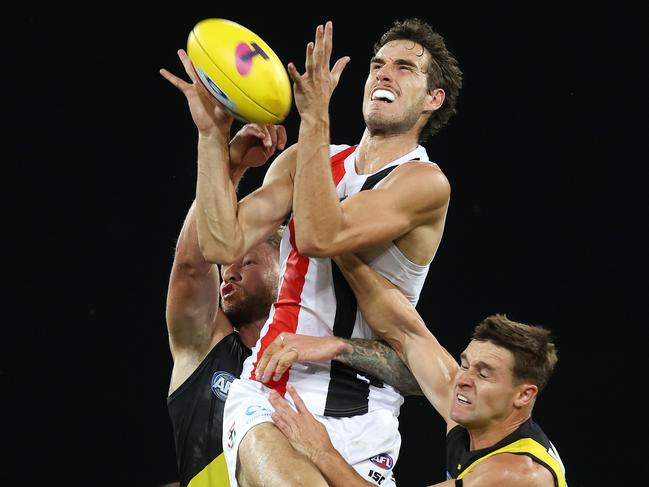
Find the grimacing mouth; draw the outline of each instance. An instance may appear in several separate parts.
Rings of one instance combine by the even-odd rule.
[[[456,399],[460,402],[466,404],[472,404],[467,397],[460,393],[457,393],[456,395]]]
[[[392,103],[396,98],[395,94],[390,90],[383,88],[377,88],[372,91],[370,98],[371,101],[379,100],[384,101],[388,103]]]

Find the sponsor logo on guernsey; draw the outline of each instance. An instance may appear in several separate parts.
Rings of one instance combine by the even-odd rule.
[[[370,461],[376,466],[385,470],[390,470],[394,467],[394,462],[391,456],[387,453],[383,453],[370,458]]]
[[[225,401],[228,395],[229,389],[231,385],[235,378],[231,373],[222,371],[218,371],[213,374],[211,382],[211,389],[214,394],[221,400]]]

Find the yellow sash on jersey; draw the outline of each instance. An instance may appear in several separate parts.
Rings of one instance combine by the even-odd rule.
[[[221,453],[201,471],[191,479],[187,487],[212,487],[217,486],[230,487],[228,472],[224,454]]]
[[[559,487],[567,487],[561,466],[557,460],[551,455],[550,455],[545,447],[531,438],[523,438],[490,453],[476,460],[465,469],[457,478],[462,479],[471,469],[484,460],[494,455],[501,453],[527,453],[544,463],[555,473]]]

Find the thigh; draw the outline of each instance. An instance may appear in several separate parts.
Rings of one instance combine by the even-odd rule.
[[[236,379],[230,387],[224,410],[223,449],[227,464],[231,487],[251,487],[265,485],[300,486],[326,486],[324,479],[315,466],[305,457],[292,448],[288,440],[272,422],[272,406],[268,400],[269,389],[257,382]]]
[[[240,443],[239,447],[236,477],[240,487],[253,487],[265,485],[298,486],[327,486],[326,482],[316,467],[303,455],[295,450],[280,430],[273,423],[263,422],[250,429]]]

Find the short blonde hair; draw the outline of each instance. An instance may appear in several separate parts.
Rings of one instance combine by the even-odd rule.
[[[266,241],[269,246],[275,250],[279,250],[280,245],[283,235],[285,229],[285,225],[281,225]]]

